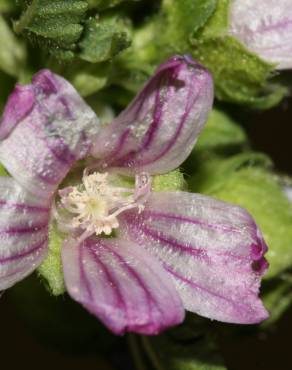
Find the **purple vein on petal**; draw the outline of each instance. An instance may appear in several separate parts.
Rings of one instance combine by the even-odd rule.
[[[163,108],[166,103],[168,99],[161,99],[161,95],[164,95],[164,90],[165,76],[163,73],[160,78],[159,85],[156,92],[155,99],[153,117],[152,122],[151,122],[143,140],[140,147],[135,151],[135,155],[142,153],[147,150],[155,138],[158,131],[161,125],[161,120],[163,113]],[[177,78],[181,65],[177,65],[177,62],[173,67],[173,75],[168,78],[166,89],[167,87],[167,94],[171,93],[171,88],[169,88],[170,83]],[[129,153],[122,157],[117,159],[115,166],[125,165],[128,161],[132,163],[132,158],[133,153]],[[146,94],[146,90],[149,88],[150,84],[144,88],[143,94]],[[134,159],[135,164],[140,162]],[[142,107],[142,106],[138,108],[138,113]]]
[[[163,112],[163,107],[165,103],[160,97],[160,95],[162,91],[162,89],[158,88],[156,92],[155,98],[155,102],[154,106],[155,108],[153,114],[153,119],[146,133],[143,141],[140,147],[134,153],[135,156],[141,153],[148,148],[154,139],[155,135],[159,128],[161,124],[161,119]],[[119,166],[121,165],[125,165],[128,161],[132,162],[132,159],[133,153],[131,152],[117,159],[115,165]],[[161,76],[160,81],[161,79],[160,84],[161,82],[161,85],[163,80]],[[130,134],[130,129],[129,132]]]
[[[190,245],[185,245],[180,243],[176,240],[172,238],[167,237],[163,234],[160,232],[153,230],[149,228],[144,225],[141,225],[140,227],[144,234],[153,238],[160,242],[164,243],[171,247],[173,249],[182,251],[195,257],[204,258],[202,259],[208,260],[208,256],[205,250],[198,248],[196,248]]]
[[[51,210],[49,208],[36,206],[32,206],[32,205],[16,203],[8,201],[2,200],[0,200],[0,207],[5,208],[12,208],[20,210],[24,210],[30,212],[34,212],[38,213],[39,212],[43,213],[47,213]]]
[[[119,138],[118,142],[114,150],[107,156],[103,159],[103,162],[107,162],[112,159],[117,157],[124,147],[130,134],[131,134],[131,128],[127,128]],[[146,84],[139,97],[139,101],[140,100],[133,118],[133,120],[137,120],[143,106],[144,100],[151,86],[151,81]],[[129,153],[122,157],[117,159],[117,161],[126,161],[126,160],[130,154],[131,157],[131,152],[129,155]]]
[[[273,24],[269,25],[268,26],[263,23],[260,28],[257,29],[257,31],[261,33],[269,31],[277,30],[282,28],[286,28],[288,26],[292,24],[292,20],[286,19],[288,20],[282,21],[282,20],[278,23]]]
[[[3,264],[13,262],[16,260],[26,257],[31,254],[34,253],[43,247],[44,244],[47,243],[48,239],[47,236],[45,239],[33,246],[29,249],[23,252],[17,253],[13,255],[8,257],[4,257],[0,258],[0,264]]]
[[[126,143],[128,136],[130,135],[131,129],[129,128],[123,133],[119,139],[119,140],[116,147],[112,153],[110,153],[110,156],[105,158],[104,161],[106,162],[108,158],[113,158],[118,155],[119,152],[122,151],[123,148]]]
[[[52,154],[56,160],[62,164],[67,166],[72,164],[72,162],[76,159],[75,156],[72,155],[72,159],[70,158],[69,160],[63,156],[61,156],[57,153],[55,152],[54,148],[51,147],[48,141],[46,136],[44,136],[44,134],[40,129],[38,126],[37,127],[33,121],[31,123],[30,121],[30,126],[33,131],[39,134],[38,137],[38,139],[42,140],[42,141],[48,149]],[[59,147],[64,145],[62,138],[58,138]],[[57,138],[55,137],[54,139],[56,140]]]
[[[146,300],[148,304],[148,312],[149,322],[151,321],[151,317],[152,317],[151,313],[150,302],[153,302],[160,311],[159,306],[155,300],[152,296],[148,289],[143,282],[140,277],[133,268],[131,268],[121,256],[115,251],[111,248],[107,246],[107,247],[116,258],[119,262],[120,261],[125,268],[129,275],[133,277],[141,287],[145,294]]]
[[[90,300],[94,299],[93,298],[92,290],[89,282],[84,269],[83,262],[83,255],[85,246],[86,245],[82,244],[80,246],[80,252],[78,258],[80,275],[80,279],[83,284],[84,285],[87,292]]]
[[[43,141],[48,149],[52,154],[56,160],[60,162],[62,165],[67,166],[71,166],[73,161],[76,159],[75,156],[72,155],[72,158],[69,158],[69,159],[64,156],[62,156],[55,151],[54,148],[53,149],[45,138],[43,138]],[[61,145],[64,145],[61,139],[59,139]]]
[[[30,226],[18,227],[9,227],[5,229],[0,229],[0,235],[3,234],[8,234],[12,235],[17,234],[21,234],[34,233],[44,229],[48,227],[48,223],[47,222],[43,224],[38,224]]]
[[[105,264],[97,257],[96,252],[89,244],[88,247],[90,253],[94,259],[95,263],[96,263],[101,266],[101,267],[103,271],[106,276],[107,281],[109,281],[110,286],[115,287],[117,288],[113,290],[117,298],[118,306],[124,308],[125,312],[127,312],[127,309],[124,298],[121,293],[118,287],[119,286],[118,282],[114,278]],[[104,248],[106,247],[102,244],[100,245]]]
[[[231,299],[230,299],[212,291],[198,284],[193,281],[182,276],[175,271],[170,267],[164,263],[163,265],[166,271],[167,271],[177,279],[182,281],[183,282],[192,286],[193,288],[201,290],[208,294],[212,296],[214,296],[231,304],[241,316],[244,311],[245,313],[245,310],[242,304],[239,304]]]
[[[151,211],[146,210],[144,211],[143,212],[143,216],[156,219],[163,218],[171,219],[177,221],[189,223],[206,227],[212,229],[228,233],[241,233],[241,229],[234,227],[225,226],[221,224],[212,224],[202,220],[192,217],[182,216],[174,214],[161,212]]]
[[[163,99],[161,99],[161,94],[162,96],[164,92],[163,90],[164,76],[161,76],[160,81],[160,88],[158,88],[156,93],[154,105],[155,109],[153,113],[153,119],[151,123],[147,132],[146,133],[140,149],[139,149],[137,153],[143,152],[143,151],[148,149],[150,145],[155,138],[156,134],[158,130],[161,125],[161,120],[163,113],[163,107],[165,104],[167,100],[167,98]],[[167,91],[167,95],[168,95],[170,91],[169,87],[169,83],[171,79],[170,77],[168,80]]]
[[[191,100],[192,90],[191,88],[188,92],[187,100],[185,110],[178,127],[173,136],[169,140],[167,144],[166,148],[163,149],[161,153],[160,153],[155,157],[150,160],[142,161],[138,161],[137,165],[143,165],[143,166],[151,163],[152,162],[159,161],[166,153],[170,151],[170,150],[175,144],[177,140],[180,136],[181,131],[182,131],[185,124],[187,118],[193,105],[193,101]],[[194,96],[194,101],[196,100],[200,92],[199,88],[195,97]],[[192,78],[193,82],[196,78],[195,74]]]
[[[179,250],[184,252],[194,257],[204,259],[207,263],[210,262],[210,257],[207,250],[203,248],[195,247],[191,245],[187,245],[181,243],[175,239],[165,236],[162,232],[153,230],[145,225],[145,224],[137,226],[129,217],[125,217],[129,221],[128,225],[131,229],[132,232],[136,234],[136,239],[139,238],[138,230],[142,231],[146,237],[150,237],[158,241],[166,244],[174,250]],[[236,255],[229,252],[220,251],[213,249],[210,250],[211,254],[221,257],[225,257],[234,259],[240,261],[252,262],[253,260],[252,256],[246,256]],[[144,211],[144,212],[152,213],[148,211]],[[247,247],[250,248],[250,246]]]
[[[192,103],[191,99],[192,91],[191,88],[188,93],[186,107],[183,115],[180,121],[180,123],[174,134],[169,140],[166,147],[155,157],[147,160],[135,160],[135,166],[143,166],[159,160],[171,149],[177,140],[180,136],[180,134],[185,124],[185,122],[188,116],[190,111],[192,108]],[[128,159],[129,158],[123,158],[118,160],[118,164],[116,165],[125,165]],[[147,146],[142,146],[142,148],[136,153],[135,154],[141,153],[147,149],[149,145],[147,142]],[[160,119],[155,126],[155,129],[158,130]],[[195,101],[200,92],[200,89],[198,89],[198,91],[194,99]],[[192,82],[196,77],[197,76],[192,76]]]

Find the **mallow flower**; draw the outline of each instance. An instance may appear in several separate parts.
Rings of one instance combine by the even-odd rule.
[[[266,318],[267,313],[258,296],[261,277],[267,266],[264,254],[267,249],[260,230],[246,210],[203,195],[179,191],[153,192],[151,181],[154,175],[166,173],[178,167],[190,153],[205,122],[213,103],[213,85],[211,76],[203,67],[188,57],[176,56],[161,65],[130,105],[110,124],[102,127],[94,113],[67,81],[47,70],[43,70],[34,76],[31,85],[18,85],[8,100],[0,127],[0,160],[12,177],[0,177],[0,290],[7,289],[33,271],[44,260],[48,247],[48,228],[52,219],[56,221],[60,230],[66,234],[62,248],[62,263],[66,288],[70,296],[98,318],[114,333],[121,334],[128,331],[152,335],[183,321],[185,309],[212,319],[235,323],[256,323]],[[84,169],[76,181],[76,172],[83,165]]]
[[[255,53],[268,62],[276,64],[276,69],[292,69],[292,11],[291,0],[232,0],[230,12],[230,29],[232,34],[242,41],[247,48]]]

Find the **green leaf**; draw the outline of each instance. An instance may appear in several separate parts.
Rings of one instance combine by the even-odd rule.
[[[221,111],[213,109],[210,114],[207,122],[202,132],[199,137],[198,141],[196,145],[196,151],[204,151],[208,150],[217,151],[222,151],[228,148],[232,147],[243,147],[247,142],[247,137],[243,129],[237,124],[227,115]]]
[[[205,25],[205,27],[198,30],[198,34],[206,38],[211,37],[215,37],[221,35],[226,34],[228,29],[229,19],[229,10],[230,0],[221,0],[216,2],[216,8],[211,17],[209,17],[208,21]],[[191,39],[198,35],[189,35]]]
[[[14,9],[16,6],[15,2],[11,0],[0,0],[0,12],[1,14],[14,10]]]
[[[217,4],[217,0],[164,0],[163,5],[163,10],[167,17],[168,24],[172,25],[171,26],[170,33],[167,35],[172,43],[180,42],[184,40],[184,42],[203,26],[215,11]]]
[[[217,346],[211,322],[200,318],[194,315],[189,315],[185,323],[178,328],[172,329],[165,334],[154,337],[144,337],[142,341],[145,351],[156,370],[226,370],[219,352]]]
[[[93,18],[87,21],[82,39],[79,43],[80,52],[79,53],[79,57],[84,60],[93,63],[102,62],[111,59],[123,50],[130,46],[131,41],[129,27],[126,21],[116,16],[106,16],[108,17],[97,18]]]
[[[71,59],[74,55],[74,51],[83,31],[83,22],[88,6],[87,1],[71,0],[32,0],[24,11],[19,20],[14,23],[14,29],[17,34],[24,34],[34,43],[38,43],[41,48],[62,59]]]
[[[122,3],[122,2],[127,1],[127,2],[132,1],[136,2],[141,0],[88,0],[89,6],[91,8],[95,8],[99,10],[103,10],[109,8],[111,8]]]
[[[81,96],[85,97],[89,96],[95,93],[104,88],[107,84],[110,72],[111,67],[109,63],[102,63],[94,64],[82,61],[83,60],[76,60],[76,61],[65,68],[66,69],[61,68],[60,71],[56,71],[60,73],[73,84],[78,91]]]
[[[23,70],[26,60],[26,51],[24,46],[14,35],[12,31],[2,16],[0,14],[0,35],[1,39],[0,56],[0,69],[11,76],[16,77],[20,75],[21,70]]]
[[[101,70],[98,70],[92,71],[89,69],[83,69],[85,70],[80,69],[75,75],[71,77],[71,81],[80,94],[81,96],[86,97],[95,93],[105,87],[107,82],[108,78],[105,72]]]
[[[192,169],[189,171],[194,173],[188,180],[192,190],[198,192],[215,192],[225,186],[225,180],[242,169],[253,167],[270,168],[272,164],[271,160],[265,154],[253,152],[245,152],[225,158],[208,151],[204,152],[199,151],[195,148],[188,161],[188,165]]]
[[[292,250],[291,246],[292,234],[291,222],[292,218],[292,206],[283,192],[277,178],[263,167],[268,165],[268,160],[252,157],[248,161],[248,154],[241,154],[232,158],[223,160],[218,159],[206,161],[206,164],[202,163],[197,172],[189,181],[189,185],[192,191],[203,193],[231,203],[240,205],[248,210],[262,230],[265,240],[270,248],[266,256],[271,266],[264,278],[272,278],[292,265]],[[242,161],[245,155],[247,160]]]
[[[132,97],[137,93],[154,72],[155,69],[146,62],[142,61],[137,54],[141,51],[140,46],[136,54],[136,50],[132,48],[130,50],[126,50],[118,59],[114,65],[111,76],[111,82],[129,91],[132,95]]]
[[[61,248],[64,237],[57,229],[55,223],[52,223],[50,227],[49,236],[48,254],[47,256],[38,269],[39,274],[43,277],[48,285],[49,291],[54,295],[59,295],[65,293],[65,287],[64,282],[62,265],[61,256]]]

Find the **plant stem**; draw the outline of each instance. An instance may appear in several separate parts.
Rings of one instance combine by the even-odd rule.
[[[147,369],[142,358],[141,352],[139,348],[139,344],[137,342],[137,337],[133,334],[128,334],[127,340],[128,338],[128,343],[134,362],[135,365],[137,370],[147,370]]]
[[[157,370],[165,370],[165,369],[158,358],[158,357],[155,352],[154,352],[150,343],[148,337],[144,336],[142,338],[142,342],[145,349],[153,365],[156,369]]]

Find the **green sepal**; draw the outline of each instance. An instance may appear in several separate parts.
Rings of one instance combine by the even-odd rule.
[[[23,71],[26,60],[26,50],[23,44],[14,35],[12,31],[2,16],[0,14],[0,35],[1,39],[0,56],[0,70],[1,70],[11,76],[16,78],[20,75],[21,69]],[[1,83],[1,88],[3,86]]]
[[[292,206],[283,192],[276,176],[264,167],[269,167],[269,162],[266,157],[253,154],[244,153],[227,159],[210,159],[198,166],[196,174],[189,180],[189,186],[192,191],[203,193],[228,202],[239,205],[247,209],[260,227],[262,231],[269,250],[266,256],[270,264],[269,269],[265,276],[266,279],[274,277],[292,265],[292,251],[291,247],[292,233],[291,223],[292,217]]]
[[[156,192],[167,191],[182,191],[186,189],[187,185],[182,172],[178,168],[166,174],[160,175],[155,175],[151,177],[152,183],[152,191]],[[134,187],[134,177],[130,177],[121,175],[116,175],[112,183],[116,186],[123,187]]]
[[[181,191],[186,190],[187,185],[185,180],[183,174],[177,169],[166,174],[153,176],[152,181],[152,187],[153,191],[157,192],[166,191]]]
[[[38,272],[45,280],[47,286],[49,290],[52,294],[56,296],[65,293],[65,287],[63,275],[63,271],[61,257],[61,247],[65,236],[58,230],[56,225],[53,221],[50,226],[49,234],[48,253],[46,258],[38,268]]]
[[[97,18],[91,18],[85,23],[83,36],[79,43],[80,52],[77,54],[80,58],[88,62],[95,63],[107,61],[115,56],[123,50],[129,47],[131,42],[129,22],[115,15],[113,16],[108,16]]]
[[[274,67],[261,60],[254,54],[245,49],[241,43],[231,36],[222,36],[222,37],[199,39],[193,42],[194,49],[192,51],[193,57],[203,63],[211,72],[213,76],[215,84],[216,97],[221,100],[237,103],[260,109],[267,109],[278,104],[287,93],[287,89],[283,87],[276,85],[267,84],[267,80],[271,77]]]
[[[71,0],[31,0],[23,12],[19,20],[14,23],[14,29],[17,34],[24,34],[31,42],[36,43],[41,47],[58,58],[68,60],[73,58],[75,49],[83,31],[83,23],[88,7],[87,1]]]
[[[272,77],[274,66],[269,64],[262,60],[255,54],[248,51],[244,47],[239,41],[232,37],[224,35],[220,37],[200,38],[193,41],[193,48],[192,53],[193,57],[205,65],[211,72],[213,76],[215,84],[216,97],[220,100],[237,103],[260,109],[268,109],[278,104],[287,93],[287,89],[284,87],[267,83],[268,79]]]

